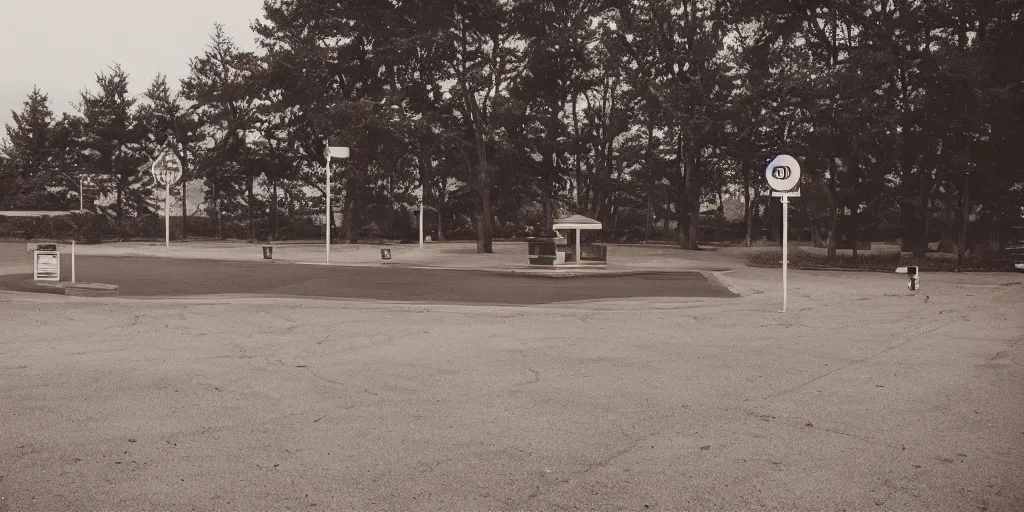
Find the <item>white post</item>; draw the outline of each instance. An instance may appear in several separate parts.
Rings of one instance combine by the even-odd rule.
[[[170,180],[168,179],[166,183],[165,206],[165,246],[169,248],[169,231],[170,223],[169,219],[170,211]]]
[[[581,230],[577,228],[576,231],[575,249],[576,253],[575,258],[575,264],[580,266],[581,262]]]
[[[788,196],[783,194],[782,199],[783,229],[782,237],[783,239],[783,253],[782,257],[783,279],[783,307],[781,312],[786,313],[787,303],[788,284],[787,280],[788,262]]]
[[[419,221],[419,248],[423,250],[424,240],[424,191],[422,183],[420,188]]]
[[[326,173],[326,234],[325,236],[326,240],[325,244],[326,252],[326,261],[329,265],[330,259],[330,250],[331,220],[331,174],[330,165],[331,157],[329,147],[327,156]]]
[[[71,267],[72,265],[71,274],[71,282],[74,283],[76,282],[76,278],[75,255],[75,242],[73,239],[72,243],[71,254]]]

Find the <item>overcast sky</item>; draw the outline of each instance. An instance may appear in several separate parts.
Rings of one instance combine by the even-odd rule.
[[[52,109],[59,119],[61,111],[72,112],[84,87],[95,91],[95,75],[117,62],[130,76],[130,93],[141,94],[157,73],[165,73],[175,91],[179,80],[189,74],[188,59],[201,54],[207,44],[215,22],[224,23],[226,31],[241,48],[255,49],[254,35],[249,28],[250,22],[262,15],[262,0],[41,0],[0,0],[0,126],[11,122],[11,110],[20,112],[25,98],[35,85],[50,96]]]

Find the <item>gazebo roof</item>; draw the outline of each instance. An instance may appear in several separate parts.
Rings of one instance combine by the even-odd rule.
[[[553,230],[568,229],[595,230],[602,230],[602,224],[596,220],[580,215],[571,215],[571,216],[556,220],[553,225]]]

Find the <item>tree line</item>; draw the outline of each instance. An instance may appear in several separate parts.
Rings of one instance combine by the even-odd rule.
[[[922,254],[930,241],[1001,251],[1012,238],[1011,228],[1024,216],[1024,163],[1018,147],[1024,136],[1024,33],[1020,1],[1002,0],[266,0],[262,17],[251,25],[259,49],[244,51],[217,25],[204,52],[191,60],[191,74],[173,87],[160,75],[140,97],[128,94],[128,73],[115,64],[83,93],[76,112],[56,118],[43,91],[33,90],[0,144],[0,209],[67,208],[76,202],[77,178],[84,175],[112,202],[106,213],[115,219],[150,214],[158,208],[146,165],[163,146],[175,149],[185,165],[185,184],[201,180],[209,219],[244,218],[250,238],[257,238],[257,225],[275,235],[282,219],[312,218],[324,210],[324,144],[351,146],[352,159],[333,163],[341,219],[338,236],[354,241],[384,224],[401,225],[422,196],[433,236],[475,236],[479,252],[490,252],[492,238],[544,233],[561,212],[581,213],[605,222],[604,239],[670,238],[685,248],[696,249],[708,223],[721,223],[727,204],[740,205],[744,241],[777,234],[778,202],[767,197],[763,166],[780,152],[796,156],[804,170],[800,198],[791,202],[792,226],[833,255],[838,244],[888,236],[901,239],[904,250]]]

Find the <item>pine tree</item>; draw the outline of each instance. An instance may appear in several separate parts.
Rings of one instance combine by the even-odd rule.
[[[259,61],[252,52],[241,51],[231,38],[225,33],[222,25],[216,24],[210,43],[202,56],[190,59],[191,75],[182,81],[182,96],[190,103],[205,127],[202,134],[202,147],[194,164],[201,169],[207,185],[207,199],[210,211],[217,220],[218,236],[223,236],[222,214],[245,209],[248,215],[251,237],[254,237],[254,210],[255,196],[254,185],[259,169],[249,157],[249,138],[256,135],[256,95],[253,88],[253,76],[259,68]]]
[[[145,152],[146,138],[134,115],[135,99],[128,94],[128,75],[119,65],[115,65],[108,73],[102,72],[96,75],[98,89],[95,93],[88,91],[83,92],[79,110],[84,119],[83,134],[83,145],[88,163],[101,178],[104,190],[114,194],[114,214],[120,222],[129,215],[139,216],[155,212],[156,202],[153,193],[154,180],[145,164],[151,159]]]
[[[48,96],[35,87],[25,102],[21,113],[12,112],[13,125],[6,125],[6,137],[0,141],[0,151],[5,157],[0,169],[0,209],[51,210],[65,207],[59,193],[48,190],[47,186],[53,183],[60,157],[54,149],[56,125]]]

